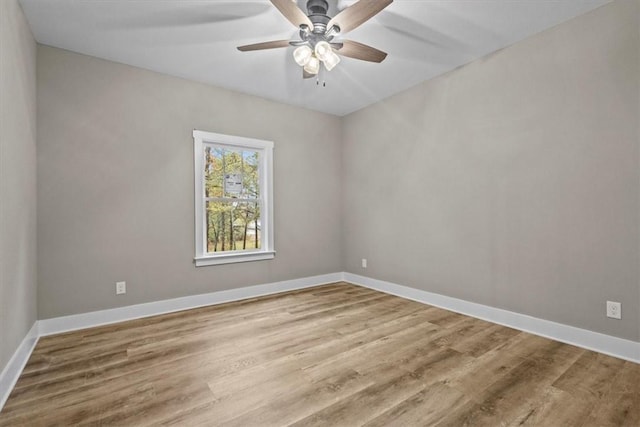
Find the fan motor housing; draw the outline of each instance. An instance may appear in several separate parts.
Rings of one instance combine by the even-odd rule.
[[[324,34],[326,31],[328,22],[330,21],[330,17],[326,15],[329,7],[327,0],[308,0],[307,5],[307,10],[308,16],[312,23],[314,24],[314,28],[313,32],[317,34]]]
[[[308,14],[313,14],[326,15],[328,10],[328,2],[325,0],[308,0],[307,4],[307,8]]]

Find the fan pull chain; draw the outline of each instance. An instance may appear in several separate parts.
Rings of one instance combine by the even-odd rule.
[[[321,68],[316,76],[316,85],[319,86],[320,86],[320,75],[322,72],[323,76],[322,83],[322,87],[326,87],[326,81],[324,78],[324,70]]]

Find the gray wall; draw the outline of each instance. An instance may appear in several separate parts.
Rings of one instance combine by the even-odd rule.
[[[342,266],[340,246],[340,161],[341,151],[340,118],[326,115],[49,47],[38,46],[38,218],[39,318],[46,318],[340,271]],[[195,268],[193,264],[194,249],[193,142],[191,135],[193,128],[274,141],[275,229],[275,260]],[[127,281],[127,295],[115,296],[115,281]]]
[[[343,270],[639,341],[640,273],[640,163],[639,136],[640,66],[639,13],[637,0],[620,0],[342,119],[48,47],[38,48],[38,226],[39,318],[45,318]],[[276,260],[194,269],[193,265],[193,182],[191,129],[197,129],[275,140]],[[606,320],[603,307],[606,299],[623,302],[623,321]],[[127,296],[114,296],[114,281],[127,280]],[[360,268],[360,258],[369,259],[369,269]]]
[[[36,320],[36,45],[17,0],[1,0],[0,5],[0,372],[4,368],[22,340]]]
[[[639,340],[639,115],[639,1],[620,0],[347,117],[343,125],[344,156],[343,247],[347,271],[634,340]],[[623,302],[622,321],[605,319],[606,299]],[[361,269],[361,258],[368,258],[369,268]]]

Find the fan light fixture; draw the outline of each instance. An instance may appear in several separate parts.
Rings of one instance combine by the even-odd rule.
[[[338,55],[331,51],[329,55],[327,57],[323,62],[327,70],[330,71],[340,62],[340,58]]]
[[[313,52],[309,46],[304,45],[299,47],[294,51],[293,55],[295,60],[297,64],[304,67],[308,63],[312,56]]]
[[[331,47],[328,42],[324,41],[319,41],[315,46],[315,53],[318,58],[319,59],[323,61],[324,61],[333,53]]]
[[[311,56],[308,61],[304,66],[304,70],[308,73],[314,75],[318,74],[320,67],[320,62],[318,58],[314,56]]]
[[[370,19],[391,4],[394,0],[360,0],[341,10],[333,17],[328,16],[329,4],[328,0],[306,0],[306,12],[299,8],[296,0],[269,0],[283,16],[299,29],[299,40],[276,40],[240,46],[237,49],[243,52],[296,46],[293,55],[295,62],[304,69],[302,77],[308,79],[319,73],[322,63],[328,72],[340,63],[341,59],[337,54],[355,59],[378,63],[382,62],[388,55],[382,51],[358,42],[342,39],[343,35],[359,26]],[[337,36],[340,40],[334,40]]]
[[[320,68],[320,63],[323,63],[326,69],[330,72],[340,61],[339,55],[335,54],[330,44],[325,41],[320,41],[315,44],[314,49],[307,45],[299,46],[293,53],[294,59],[298,65],[302,66],[307,73],[314,75],[318,73]]]

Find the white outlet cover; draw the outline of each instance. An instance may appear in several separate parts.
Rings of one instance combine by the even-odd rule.
[[[116,294],[118,295],[122,294],[126,294],[126,282],[116,282]]]
[[[607,301],[607,317],[615,319],[621,319],[621,304],[622,303],[618,302]]]

